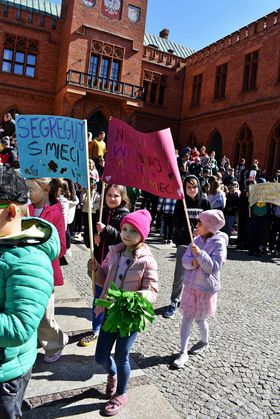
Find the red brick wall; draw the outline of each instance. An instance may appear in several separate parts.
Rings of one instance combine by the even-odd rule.
[[[73,18],[71,24],[71,31],[69,39],[69,51],[67,63],[67,68],[83,72],[88,72],[91,41],[93,39],[110,43],[125,48],[125,57],[122,70],[121,81],[137,85],[140,85],[142,55],[147,1],[145,0],[134,0],[133,5],[141,8],[141,14],[140,21],[134,24],[129,21],[127,15],[128,6],[131,2],[128,0],[123,0],[123,11],[121,20],[111,20],[101,14],[101,0],[97,0],[94,8],[86,8],[81,1],[75,1],[73,8]],[[82,31],[83,25],[86,25],[84,36],[78,33]],[[70,13],[67,19],[71,18]],[[73,0],[68,3],[73,4]]]
[[[13,107],[17,107],[21,112],[32,113],[53,113],[53,109],[56,87],[59,45],[61,34],[61,22],[57,22],[57,28],[52,30],[52,22],[49,17],[45,17],[45,22],[44,27],[40,26],[39,14],[33,13],[33,23],[28,23],[28,18],[29,12],[22,10],[20,20],[16,19],[16,9],[9,6],[9,12],[7,17],[3,16],[4,5],[0,5],[0,42],[1,58],[4,45],[4,40],[5,34],[18,35],[22,35],[30,39],[38,41],[38,52],[36,72],[35,78],[13,75],[6,73],[0,72],[0,114]],[[2,67],[2,60],[0,64]]]
[[[188,136],[192,131],[200,144],[207,144],[212,133],[215,129],[219,130],[223,140],[223,152],[233,160],[234,156],[236,136],[243,125],[247,124],[252,131],[253,139],[253,156],[259,159],[262,167],[266,166],[268,145],[270,140],[270,132],[280,118],[280,85],[278,81],[279,69],[280,36],[279,23],[274,24],[274,14],[270,14],[267,19],[263,18],[258,21],[256,25],[252,24],[240,31],[200,51],[187,60],[185,84],[183,97],[182,116],[182,121],[180,129],[180,146],[186,145]],[[248,92],[242,92],[243,71],[245,54],[249,53],[259,49],[259,55],[256,90]],[[216,66],[228,62],[226,93],[226,99],[218,101],[213,100]],[[201,106],[195,109],[190,108],[193,81],[193,77],[203,72],[203,78],[201,94]]]

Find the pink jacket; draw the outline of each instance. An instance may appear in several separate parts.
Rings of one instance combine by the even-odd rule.
[[[128,266],[123,279],[121,289],[129,291],[141,291],[138,293],[153,303],[156,301],[158,289],[158,281],[157,264],[147,244],[143,243],[141,247],[136,250],[135,255],[132,261]],[[104,298],[106,291],[110,286],[111,283],[115,281],[121,251],[125,249],[125,245],[121,243],[109,247],[109,252],[102,264],[97,271],[96,278],[96,283],[104,288],[100,298]]]
[[[65,254],[66,250],[66,237],[64,215],[63,217],[62,208],[60,202],[55,203],[57,204],[51,205],[46,205],[43,210],[40,217],[41,218],[46,220],[53,224],[57,229],[60,241],[60,252],[59,257],[52,262],[52,265],[54,273],[54,285],[56,286],[63,285],[64,281],[59,259],[61,257]],[[35,208],[33,204],[29,205],[29,210],[30,216],[34,216],[34,210]]]

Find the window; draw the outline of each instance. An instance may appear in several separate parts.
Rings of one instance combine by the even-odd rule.
[[[153,71],[144,70],[143,78],[144,96],[144,100],[146,103],[163,106],[165,101],[166,82],[167,80],[166,76],[159,73],[151,72]]]
[[[226,79],[227,75],[227,63],[219,66],[216,69],[215,85],[214,92],[214,99],[221,99],[225,98]]]
[[[23,37],[18,37],[10,35],[6,35],[5,37],[3,54],[2,63],[2,72],[11,73],[22,76],[25,76],[33,78],[35,77],[36,70],[37,58],[38,45],[36,41],[29,40]]]
[[[90,85],[98,87],[102,89],[109,89],[112,91],[118,91],[120,87],[117,81],[120,81],[121,73],[121,65],[124,55],[124,50],[123,48],[108,44],[97,41],[92,41],[91,53],[89,69],[89,74],[88,81]]]
[[[192,94],[191,103],[191,108],[199,107],[200,105],[201,90],[202,80],[202,74],[200,74],[195,76],[194,75],[193,82]]]
[[[256,87],[257,70],[258,64],[258,58],[259,52],[255,51],[253,52],[245,55],[244,65],[243,84],[243,91],[249,91],[255,89]]]

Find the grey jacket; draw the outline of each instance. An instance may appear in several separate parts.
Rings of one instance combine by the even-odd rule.
[[[182,259],[182,263],[185,270],[184,275],[184,285],[190,288],[209,293],[214,293],[219,291],[221,287],[220,284],[220,270],[226,260],[227,252],[228,236],[224,233],[219,231],[213,236],[205,241],[199,236],[194,239],[195,243],[201,250],[197,257],[194,256],[191,249],[191,245],[189,245]],[[196,268],[192,265],[192,261],[194,258],[198,261],[200,266]]]

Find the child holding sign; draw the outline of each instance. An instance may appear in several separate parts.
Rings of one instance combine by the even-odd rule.
[[[187,348],[190,336],[191,328],[194,319],[197,323],[200,330],[201,340],[192,347],[189,352],[193,355],[201,353],[208,345],[208,328],[207,317],[213,317],[216,311],[217,297],[217,293],[220,289],[220,270],[226,260],[227,252],[228,236],[224,233],[219,231],[225,224],[223,212],[219,210],[208,210],[201,213],[198,219],[197,225],[197,229],[199,236],[194,239],[194,244],[190,244],[183,256],[182,263],[184,270],[184,286],[182,299],[180,307],[183,317],[181,328],[181,352],[172,365],[176,368],[181,368],[188,359],[188,352]]]
[[[95,245],[94,252],[95,257],[99,263],[102,263],[106,256],[109,250],[109,246],[114,245],[121,242],[120,229],[120,225],[123,217],[129,213],[129,201],[125,186],[113,184],[113,185],[106,185],[104,196],[105,196],[105,204],[102,213],[102,221],[98,222],[100,211],[97,211],[95,215],[95,221],[93,222],[94,242]],[[79,343],[80,346],[89,346],[94,344],[98,336],[101,325],[103,321],[103,315],[96,316],[94,309],[96,307],[93,305],[92,333],[82,338]],[[88,230],[85,229],[84,234],[84,240],[87,247],[89,247],[89,239]],[[99,297],[102,291],[101,287],[95,284],[95,298]]]
[[[148,236],[150,230],[151,216],[147,210],[140,210],[125,216],[121,223],[121,235],[122,243],[111,247],[106,258],[100,266],[96,260],[89,263],[89,276],[93,267],[96,271],[96,280],[99,285],[104,287],[101,298],[104,298],[111,282],[114,282],[118,288],[129,291],[135,291],[153,303],[155,302],[157,296],[158,284],[157,264],[147,245],[144,242]],[[119,333],[106,332],[101,328],[97,344],[95,356],[96,362],[104,366],[108,374],[106,395],[112,398],[105,406],[102,412],[109,416],[116,415],[127,402],[127,396],[126,392],[130,375],[129,353],[138,332],[132,332],[129,336],[121,337]],[[102,307],[97,307],[95,311],[97,315],[105,309]],[[115,357],[110,356],[114,343],[116,343],[115,350]]]
[[[66,250],[66,241],[65,222],[62,210],[61,203],[56,200],[57,193],[56,188],[57,183],[55,179],[47,178],[40,178],[36,179],[28,179],[27,181],[31,203],[29,210],[31,216],[40,217],[50,222],[56,227],[60,241],[60,252],[59,257],[55,259],[52,263],[54,274],[54,286],[63,285],[63,277],[60,265],[59,258],[64,255]],[[63,348],[68,342],[68,337],[60,328],[55,319],[54,308],[54,293],[52,293],[47,309],[39,327],[38,334],[38,338],[45,351],[44,361],[48,363],[56,362],[60,358]]]

